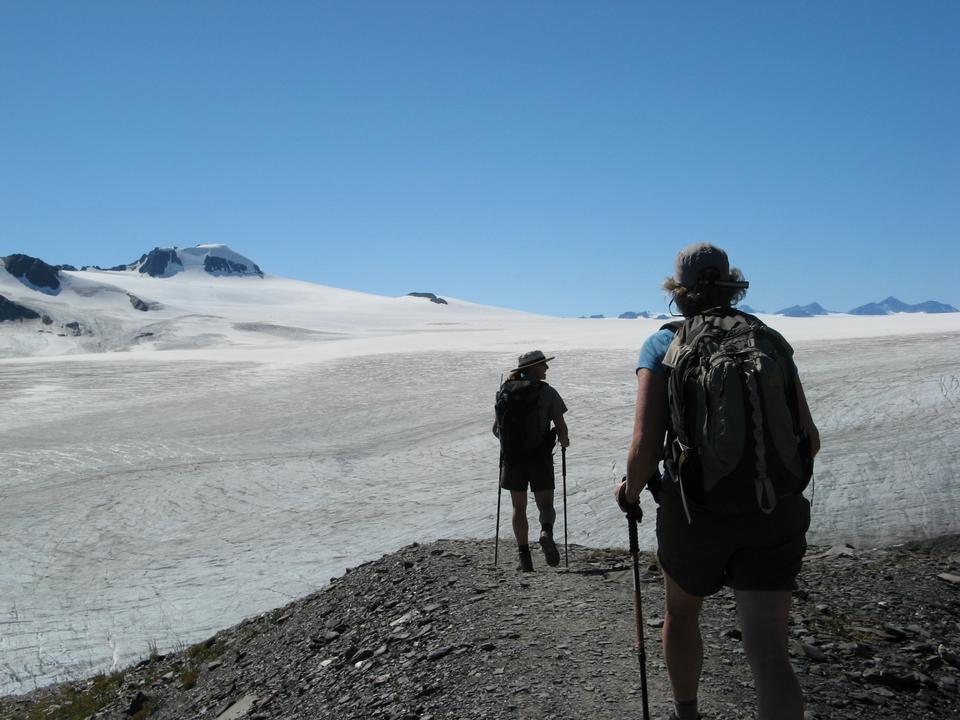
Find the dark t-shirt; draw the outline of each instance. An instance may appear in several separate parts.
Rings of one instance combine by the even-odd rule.
[[[563,414],[567,411],[567,407],[556,389],[549,385],[544,380],[542,383],[543,387],[539,398],[538,407],[538,411],[540,418],[540,425],[544,428],[543,435],[550,431],[551,421],[561,418]]]

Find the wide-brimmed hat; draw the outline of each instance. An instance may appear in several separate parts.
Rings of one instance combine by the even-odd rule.
[[[681,250],[676,256],[674,281],[685,288],[691,289],[704,282],[705,278],[709,277],[708,283],[717,285],[735,287],[749,287],[745,281],[734,281],[730,276],[730,269],[728,257],[725,251],[713,245],[706,243],[697,243],[689,245]]]
[[[544,354],[539,350],[533,350],[521,354],[518,359],[518,364],[515,370],[523,370],[548,361],[552,360],[557,356],[545,357]]]

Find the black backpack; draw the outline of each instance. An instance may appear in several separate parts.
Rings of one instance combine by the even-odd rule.
[[[508,380],[502,384],[496,396],[495,410],[503,460],[512,463],[522,463],[551,453],[554,442],[553,434],[543,424],[538,410],[540,398],[544,385],[540,380]]]
[[[668,397],[670,420],[664,459],[670,475],[680,483],[682,493],[709,507],[738,513],[759,508],[768,515],[775,509],[778,498],[803,491],[812,476],[812,458],[800,425],[793,350],[784,338],[755,317],[732,309],[718,309],[686,319],[679,327],[663,361],[668,370]]]

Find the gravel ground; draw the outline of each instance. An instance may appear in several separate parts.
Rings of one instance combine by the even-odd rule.
[[[569,567],[548,568],[535,553],[536,573],[516,573],[513,546],[502,540],[498,567],[493,565],[493,541],[444,540],[407,547],[351,570],[319,592],[243,622],[181,652],[154,657],[115,675],[41,689],[26,696],[0,698],[0,718],[203,718],[220,719],[369,718],[429,720],[443,718],[620,718],[641,716],[638,655],[634,644],[631,561],[624,549],[569,548]],[[808,719],[960,718],[960,535],[868,551],[844,546],[810,548],[791,616],[791,654],[807,699]],[[740,643],[732,594],[725,591],[705,603],[703,632],[706,655],[701,694],[703,715],[716,720],[754,718],[752,683]],[[651,716],[665,719],[669,711],[669,692],[659,639],[664,591],[654,556],[644,553],[640,561]]]

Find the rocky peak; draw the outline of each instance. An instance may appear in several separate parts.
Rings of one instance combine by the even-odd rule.
[[[163,248],[155,248],[149,253],[142,256],[135,266],[139,266],[138,271],[151,277],[168,277],[183,269],[183,264],[175,249]]]
[[[29,287],[50,294],[58,294],[61,286],[58,269],[36,258],[23,254],[14,254],[0,259],[8,272]]]
[[[193,271],[202,271],[215,276],[246,276],[255,275],[263,278],[264,274],[258,266],[247,258],[233,251],[225,245],[210,244],[186,248],[175,247],[155,248],[149,253],[129,265],[111,269],[118,270],[134,270],[152,277],[166,278],[186,270]]]

